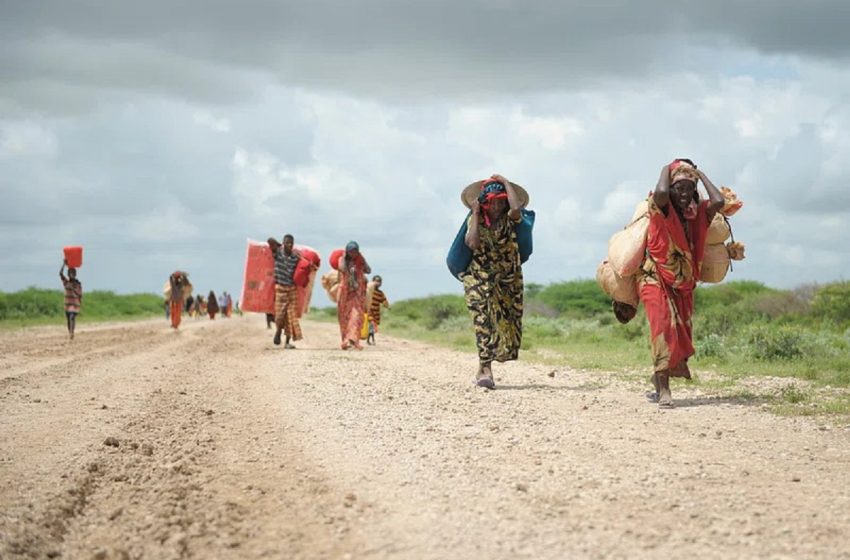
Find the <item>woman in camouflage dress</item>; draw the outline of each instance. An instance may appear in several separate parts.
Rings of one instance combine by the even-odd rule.
[[[503,362],[517,359],[521,342],[523,305],[523,280],[516,229],[517,224],[521,221],[521,209],[529,202],[527,193],[500,175],[494,175],[487,179],[473,184],[465,189],[462,198],[472,212],[468,219],[465,242],[472,252],[472,259],[466,271],[460,275],[464,286],[466,303],[473,320],[479,357],[479,366],[475,381],[478,386],[495,389],[491,365],[493,361]]]

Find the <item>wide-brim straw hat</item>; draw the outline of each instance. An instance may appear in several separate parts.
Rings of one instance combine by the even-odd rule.
[[[486,179],[473,182],[464,188],[461,194],[461,201],[467,208],[471,208],[472,201],[477,199],[481,191],[482,185],[492,181],[490,179]],[[523,208],[527,207],[529,200],[528,192],[521,186],[511,180],[520,203],[520,207]]]

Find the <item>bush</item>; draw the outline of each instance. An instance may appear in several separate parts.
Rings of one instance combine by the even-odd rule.
[[[769,361],[778,360],[789,360],[800,358],[804,355],[804,332],[794,327],[788,326],[772,327],[759,325],[749,330],[747,341],[751,356],[756,359]]]
[[[163,300],[160,296],[152,294],[140,294],[118,295],[110,291],[84,292],[80,316],[81,320],[94,319],[112,319],[130,317],[152,316],[163,313]],[[21,321],[57,318],[64,318],[64,292],[57,290],[50,290],[35,288],[28,289],[12,293],[0,293],[0,321],[6,320]]]
[[[727,308],[737,303],[765,293],[776,293],[777,291],[767,287],[763,283],[752,281],[735,281],[712,286],[701,286],[695,293],[695,306],[697,310],[705,310],[713,308],[722,307]]]
[[[712,333],[696,342],[695,347],[696,355],[701,358],[714,358],[722,360],[726,359],[728,350],[725,337]]]
[[[845,327],[850,326],[850,281],[845,281],[826,285],[820,288],[815,292],[812,304],[812,315],[816,317],[830,322],[840,327]]]
[[[611,300],[598,286],[594,280],[582,280],[562,283],[552,284],[541,290],[532,300],[540,302],[561,314],[576,317],[591,317],[597,314],[610,311]]]
[[[422,323],[427,329],[436,329],[445,321],[457,317],[467,317],[467,311],[464,297],[457,295],[442,295],[401,301],[393,304],[393,314],[404,317],[412,321]]]

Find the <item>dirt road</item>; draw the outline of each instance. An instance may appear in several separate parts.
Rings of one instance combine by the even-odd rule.
[[[632,384],[610,376],[560,369],[519,362],[496,369],[501,388],[493,393],[470,385],[475,356],[384,337],[363,352],[338,350],[334,324],[305,323],[306,338],[295,351],[273,346],[262,317],[189,321],[175,334],[162,321],[82,327],[72,344],[59,327],[0,333],[0,558],[609,558],[676,557],[719,558],[850,558],[850,432],[804,419],[776,417],[756,407],[701,398],[682,399],[674,411],[657,411]]]

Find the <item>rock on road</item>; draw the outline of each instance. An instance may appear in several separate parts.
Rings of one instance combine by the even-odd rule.
[[[736,558],[850,558],[850,433],[803,418],[780,418],[751,405],[690,397],[668,412],[646,403],[635,384],[610,375],[552,368],[521,361],[494,367],[501,388],[491,392],[471,386],[476,356],[378,335],[378,345],[360,352],[339,350],[335,325],[305,321],[305,338],[294,351],[273,346],[262,317],[185,320],[180,332],[171,332],[164,320],[83,326],[71,344],[59,326],[0,332],[0,558],[630,558],[659,557]]]

